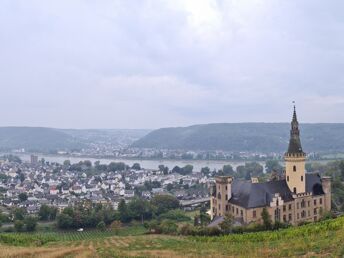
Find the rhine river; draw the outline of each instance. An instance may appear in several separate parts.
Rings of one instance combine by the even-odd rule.
[[[48,155],[41,155],[37,154],[39,159],[43,158],[47,161],[52,162],[56,162],[62,164],[65,160],[69,160],[73,163],[77,163],[80,161],[89,160],[93,163],[96,161],[100,161],[101,164],[108,164],[111,162],[123,162],[131,167],[135,163],[139,163],[142,168],[149,169],[158,169],[158,166],[162,164],[170,168],[171,169],[175,166],[183,167],[188,164],[193,165],[194,169],[196,172],[200,171],[202,167],[208,167],[212,170],[217,169],[215,170],[222,169],[225,164],[230,164],[235,170],[237,166],[245,164],[245,161],[232,161],[210,160],[151,160],[129,159],[116,159],[100,158],[80,157],[70,156]],[[15,154],[18,156],[24,161],[30,161],[30,154]],[[259,162],[264,168],[265,162]]]

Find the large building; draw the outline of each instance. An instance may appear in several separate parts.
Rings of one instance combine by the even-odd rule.
[[[290,223],[295,225],[305,221],[315,221],[319,219],[325,211],[331,211],[331,181],[329,177],[321,177],[317,174],[306,173],[305,168],[306,155],[303,151],[301,146],[299,126],[297,119],[295,105],[291,124],[290,139],[288,149],[284,156],[285,162],[285,177],[281,180],[260,183],[255,178],[250,181],[235,180],[229,176],[221,176],[215,178],[215,183],[211,188],[211,218],[215,220],[224,216],[229,213],[237,220],[245,224],[253,222],[262,223],[261,215],[263,208],[266,208],[270,215],[273,222],[277,221]]]

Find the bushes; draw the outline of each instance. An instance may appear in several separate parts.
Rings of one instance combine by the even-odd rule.
[[[180,222],[187,221],[191,221],[191,218],[189,216],[188,217],[184,211],[178,209],[176,210],[171,210],[167,212],[160,215],[159,218],[159,219],[163,220],[166,219]]]

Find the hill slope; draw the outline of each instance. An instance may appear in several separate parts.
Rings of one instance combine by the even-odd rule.
[[[344,239],[344,216],[336,219],[275,231],[239,234],[216,237],[189,237],[158,235],[114,236],[114,232],[103,232],[95,231],[62,233],[50,232],[33,234],[17,233],[0,233],[0,246],[1,252],[0,257],[301,257],[342,257],[344,253],[343,243]]]
[[[169,128],[164,128],[153,131],[139,140],[133,143],[133,147],[150,148],[174,149],[197,150],[221,150],[237,152],[244,151],[273,152],[284,152],[288,146],[289,136],[290,124],[286,123],[225,123],[221,124],[215,124],[195,125],[187,127]],[[319,152],[326,151],[344,151],[344,124],[301,124],[301,139],[304,150],[308,152],[315,151]]]
[[[0,127],[0,149],[5,151],[15,149],[19,149],[23,148],[29,151],[49,151],[51,150],[81,148],[85,145],[83,142],[74,137],[56,129],[49,128],[35,127]]]

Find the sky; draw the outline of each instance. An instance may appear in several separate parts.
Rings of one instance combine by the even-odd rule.
[[[225,122],[290,122],[292,114],[292,101],[296,102],[299,122],[344,122],[344,0],[334,0],[249,0],[104,0],[100,1],[90,0],[1,0],[0,6],[0,126],[39,126],[61,128],[154,128]]]

